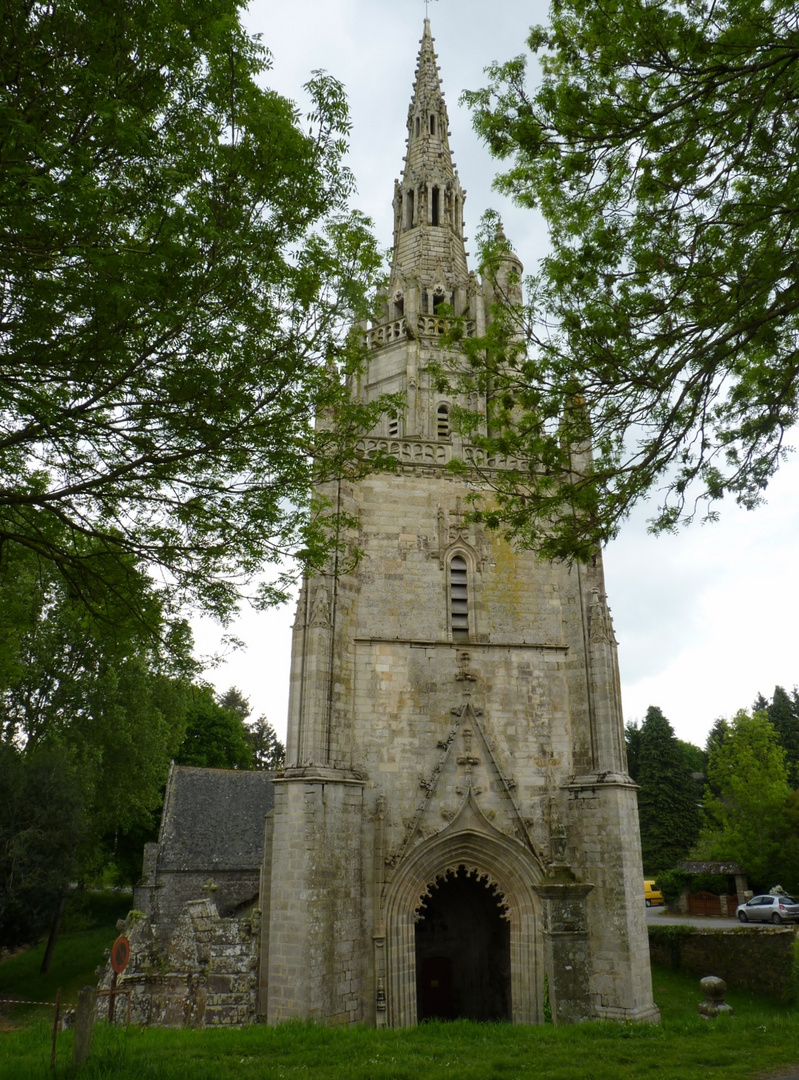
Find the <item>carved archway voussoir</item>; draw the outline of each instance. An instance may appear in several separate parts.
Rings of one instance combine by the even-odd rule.
[[[401,864],[395,877],[386,888],[386,938],[388,970],[388,1022],[396,1028],[417,1023],[415,937],[415,926],[418,909],[438,880],[462,867],[494,885],[510,925],[511,943],[511,997],[514,1022],[537,1023],[542,1019],[541,987],[536,972],[541,970],[538,909],[539,901],[533,886],[543,879],[541,870],[532,854],[522,845],[501,834],[462,828],[448,830],[421,843]]]
[[[390,886],[386,909],[388,919],[402,911],[410,918],[436,881],[463,866],[467,871],[487,880],[503,898],[511,914],[534,914],[538,902],[532,887],[544,878],[536,862],[523,846],[498,832],[492,836],[471,829],[461,831],[449,830],[420,844],[405,862]]]

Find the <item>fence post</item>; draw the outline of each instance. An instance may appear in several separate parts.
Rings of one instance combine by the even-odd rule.
[[[58,988],[56,996],[51,1049],[51,1070],[55,1071],[56,1053],[56,1044],[59,1026],[60,1012],[61,988]]]
[[[73,1050],[73,1065],[82,1066],[89,1058],[92,1043],[95,1011],[95,991],[93,987],[87,986],[79,990],[76,1011]]]

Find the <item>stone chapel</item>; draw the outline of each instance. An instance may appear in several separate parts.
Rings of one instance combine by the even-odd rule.
[[[454,398],[438,392],[429,365],[442,362],[440,303],[466,320],[467,333],[483,333],[494,287],[468,270],[464,243],[463,192],[450,152],[447,115],[429,23],[426,18],[409,112],[404,173],[395,185],[393,262],[381,321],[364,331],[370,359],[354,391],[366,400],[387,392],[403,394],[407,408],[363,441],[363,453],[387,449],[398,461],[396,472],[333,485],[323,494],[360,523],[352,538],[366,555],[353,572],[306,579],[295,615],[286,768],[271,778],[173,768],[159,843],[149,848],[128,931],[134,959],[118,983],[132,989],[135,1016],[145,1021],[202,1024],[307,1018],[334,1024],[406,1026],[434,1017],[541,1023],[547,994],[555,1023],[592,1019],[657,1020],[651,988],[635,786],[627,774],[616,645],[606,599],[600,553],[588,565],[546,563],[465,518],[469,483],[445,470],[452,456],[469,455],[449,420]],[[516,289],[522,264],[508,255],[505,284]],[[204,841],[196,821],[203,816],[219,819]]]

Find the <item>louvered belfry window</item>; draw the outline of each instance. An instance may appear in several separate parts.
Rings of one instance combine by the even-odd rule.
[[[454,555],[450,563],[450,597],[452,641],[468,641],[469,635],[469,628],[467,582],[467,562],[462,556]]]

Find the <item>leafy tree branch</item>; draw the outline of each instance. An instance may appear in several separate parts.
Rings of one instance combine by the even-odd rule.
[[[796,64],[799,24],[793,3],[731,0],[651,3],[646,0],[553,0],[549,26],[532,29],[527,45],[540,64],[540,83],[531,86],[525,56],[488,68],[488,86],[463,95],[490,150],[507,165],[495,185],[525,206],[540,208],[549,227],[551,251],[527,285],[527,304],[502,317],[502,295],[497,295],[496,318],[483,339],[464,342],[470,363],[461,377],[489,396],[483,450],[517,459],[519,467],[492,477],[497,507],[483,512],[548,557],[584,557],[615,533],[633,505],[657,492],[660,502],[651,523],[653,530],[672,530],[701,511],[712,519],[717,501],[730,494],[744,507],[755,508],[788,450],[788,433],[796,422],[799,379],[799,300],[796,239],[799,201]],[[502,264],[504,236],[488,227],[481,252],[489,276]]]

